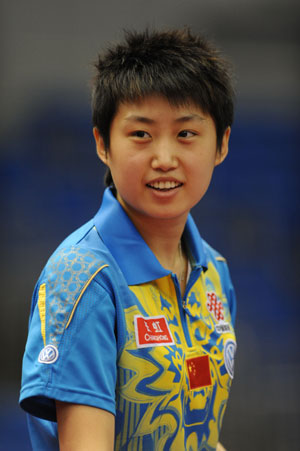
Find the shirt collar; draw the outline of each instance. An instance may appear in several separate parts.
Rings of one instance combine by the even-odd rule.
[[[144,283],[164,277],[172,273],[161,265],[132,222],[117,199],[114,196],[111,189],[107,188],[104,193],[102,204],[94,219],[94,223],[99,234],[104,243],[113,256],[125,277],[128,285],[135,285]],[[190,214],[185,227],[184,237],[193,258],[192,266],[202,266],[205,270],[207,267],[207,261],[203,246],[203,243],[197,228]]]

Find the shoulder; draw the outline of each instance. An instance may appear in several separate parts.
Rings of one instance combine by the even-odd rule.
[[[94,220],[91,220],[68,236],[58,247],[50,257],[45,266],[40,278],[41,281],[46,278],[51,280],[52,276],[62,278],[67,283],[80,283],[85,282],[89,278],[96,275],[103,266],[108,267],[113,271],[118,270],[118,266],[115,261],[111,253],[100,237],[94,224]]]
[[[32,315],[37,302],[42,305],[42,300],[46,299],[48,305],[51,304],[53,310],[69,312],[75,303],[92,282],[96,279],[98,274],[106,268],[110,268],[114,266],[110,253],[100,238],[93,224],[93,221],[90,221],[74,232],[64,240],[50,257],[45,266],[38,280],[34,293],[31,312]],[[105,282],[102,283],[105,290]]]
[[[116,282],[121,280],[120,270],[112,255],[100,237],[92,220],[74,232],[64,240],[50,257],[45,266],[38,281],[35,292],[35,298],[37,298],[41,285],[46,293],[48,300],[51,296],[53,304],[59,301],[63,302],[65,307],[73,304],[94,281],[101,285],[104,290],[111,293]]]
[[[210,245],[204,240],[202,239],[204,250],[206,254],[208,262],[209,261],[218,262],[222,262],[222,263],[227,265],[227,261],[225,257],[219,252]]]
[[[236,314],[236,304],[235,291],[232,282],[226,258],[216,250],[207,243],[206,241],[202,240],[207,258],[208,272],[211,265],[216,269],[218,274],[220,278],[221,284],[225,294],[228,301],[231,314],[232,322],[234,325]]]
[[[221,283],[224,291],[228,293],[233,289],[229,270],[226,258],[216,250],[207,243],[208,242],[203,241],[204,249],[206,255],[207,263],[207,269],[208,267],[207,273],[209,274],[212,272],[217,273]]]
[[[104,265],[108,266],[108,253],[91,221],[90,221],[65,239],[51,256],[48,261],[41,276],[41,280],[47,280],[48,283],[59,284],[59,288],[67,287],[71,291],[77,292],[83,284],[98,271]]]
[[[68,326],[84,299],[93,299],[93,302],[83,303],[87,305],[91,305],[101,310],[103,302],[109,303],[113,299],[111,278],[110,272],[114,273],[112,257],[100,238],[92,222],[90,222],[69,236],[57,249],[49,259],[38,281],[33,298],[31,314],[32,319],[36,318],[41,324],[44,335],[43,338],[45,342],[58,346],[64,331]]]

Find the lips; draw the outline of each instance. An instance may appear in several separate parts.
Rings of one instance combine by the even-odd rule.
[[[162,181],[164,180],[160,180],[158,181],[151,182],[147,184],[148,187],[153,189],[162,191],[171,190],[179,187],[183,184],[177,181],[171,180]]]

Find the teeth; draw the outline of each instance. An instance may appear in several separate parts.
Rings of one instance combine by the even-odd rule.
[[[150,186],[156,189],[171,189],[176,187],[180,185],[180,183],[176,183],[175,181],[158,181],[156,182],[150,185]]]

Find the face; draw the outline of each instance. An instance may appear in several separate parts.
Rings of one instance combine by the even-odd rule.
[[[110,149],[106,151],[101,137],[95,127],[94,133],[99,157],[110,169],[118,194],[118,199],[133,221],[137,224],[140,220],[158,222],[169,220],[185,222],[190,209],[200,201],[209,186],[214,167],[222,162],[227,155],[230,129],[226,130],[221,148],[217,150],[217,143],[215,124],[211,117],[193,105],[175,107],[162,97],[150,96],[137,103],[125,103],[120,105],[111,125],[110,136]]]

